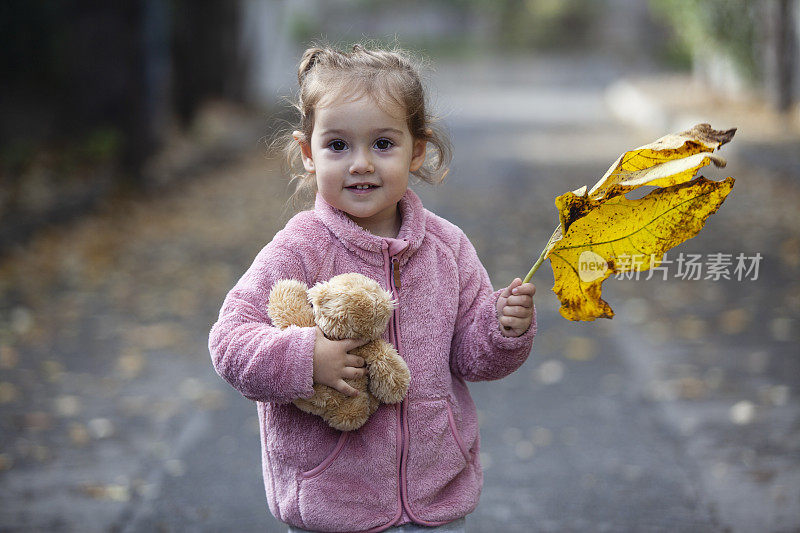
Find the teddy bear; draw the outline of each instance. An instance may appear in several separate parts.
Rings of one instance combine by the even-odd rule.
[[[320,416],[332,427],[341,431],[352,431],[360,428],[377,409],[381,401],[388,404],[400,402],[404,398],[410,383],[410,372],[405,362],[392,345],[380,338],[384,331],[396,305],[390,292],[384,291],[376,281],[357,273],[345,273],[316,284],[310,289],[301,281],[286,279],[276,282],[269,295],[268,314],[274,326],[284,329],[292,325],[303,327],[319,326],[327,338],[334,340],[354,338],[371,340],[370,342],[348,352],[364,358],[367,371],[364,377],[344,380],[360,393],[354,397],[348,396],[331,387],[315,383],[311,398],[294,400],[294,405],[306,412]]]

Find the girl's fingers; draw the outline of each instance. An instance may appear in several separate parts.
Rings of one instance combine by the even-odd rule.
[[[370,341],[366,339],[347,339],[340,341],[344,347],[346,352],[348,352],[363,345],[368,343]]]
[[[531,316],[531,308],[524,306],[512,306],[508,305],[503,308],[503,315],[512,317],[525,318]]]
[[[531,296],[526,295],[516,296],[512,296],[507,299],[506,304],[508,306],[520,306],[529,308],[533,306],[533,300]]]
[[[354,397],[358,395],[360,392],[348,384],[341,378],[334,388],[340,392],[348,396]]]
[[[520,318],[512,316],[505,316],[505,315],[500,318],[500,324],[506,328],[510,328],[514,330],[518,330],[527,329],[528,325],[528,320],[525,318]]]
[[[511,295],[513,290],[517,287],[522,283],[520,278],[515,278],[507,287],[503,289],[500,295],[502,297],[507,297]]]
[[[522,295],[524,294],[532,296],[535,294],[536,289],[535,285],[529,283],[524,284],[520,284],[519,286],[512,289],[512,293],[516,295]]]
[[[348,379],[357,379],[362,377],[367,373],[365,368],[346,367],[342,372],[343,378]]]
[[[512,317],[504,315],[500,317],[499,321],[501,325],[507,328],[513,328],[516,320],[518,320],[514,317]]]
[[[346,354],[345,361],[345,365],[349,367],[365,367],[365,360],[361,357],[356,355],[350,354]]]

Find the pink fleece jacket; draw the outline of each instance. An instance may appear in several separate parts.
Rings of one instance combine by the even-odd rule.
[[[482,485],[477,412],[464,381],[500,379],[520,367],[530,353],[536,329],[535,315],[529,331],[517,338],[501,335],[495,309],[497,297],[470,241],[459,228],[425,209],[417,195],[409,189],[399,204],[403,221],[397,240],[371,235],[318,195],[314,210],[297,213],[257,256],[255,261],[227,296],[209,337],[209,348],[216,371],[247,398],[257,401],[262,441],[263,473],[269,508],[277,518],[296,527],[320,531],[378,531],[410,521],[425,525],[439,525],[467,515],[477,507]],[[345,272],[357,272],[374,278],[400,302],[383,337],[393,343],[410,368],[411,382],[406,399],[400,404],[381,406],[360,429],[350,432],[335,431],[319,418],[296,409],[291,400],[312,396],[314,328],[290,327],[282,331],[272,325],[267,314],[267,298],[274,282],[290,277],[311,285]]]

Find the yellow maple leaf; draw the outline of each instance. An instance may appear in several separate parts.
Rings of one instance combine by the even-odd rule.
[[[571,320],[590,320],[613,317],[613,311],[601,297],[601,285],[610,275],[634,270],[643,271],[659,264],[666,251],[697,234],[702,228],[706,219],[718,209],[736,181],[731,176],[720,182],[696,176],[699,169],[711,163],[724,167],[725,160],[712,152],[732,139],[736,129],[716,131],[707,124],[700,124],[685,132],[666,136],[653,143],[625,153],[615,162],[591,190],[584,187],[556,198],[560,222],[538,260],[524,280],[528,282],[544,259],[550,258],[555,281],[553,289],[561,302],[561,315]],[[640,199],[627,199],[624,194],[644,185],[659,187]]]

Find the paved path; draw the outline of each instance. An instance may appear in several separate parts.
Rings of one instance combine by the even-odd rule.
[[[475,531],[493,531],[493,524],[502,523],[507,531],[633,531],[647,528],[692,531],[717,528],[713,515],[698,502],[690,461],[682,455],[677,438],[661,420],[656,406],[645,402],[632,383],[636,380],[616,339],[620,323],[572,324],[557,315],[557,301],[549,291],[553,278],[544,267],[534,280],[540,290],[537,302],[540,332],[531,359],[515,374],[500,382],[471,386],[481,413],[484,457],[488,465],[482,503],[471,519]],[[460,81],[461,71],[449,71],[441,78],[443,106],[452,105],[453,135],[457,151],[452,180],[447,186],[424,197],[429,206],[461,225],[474,240],[496,286],[526,273],[558,221],[552,200],[556,195],[596,181],[619,152],[647,141],[613,121],[606,109],[603,90],[621,71],[603,60],[562,59],[503,63],[474,68],[466,74],[468,83]],[[487,93],[496,101],[484,107],[481,102]]]
[[[798,403],[799,229],[796,210],[800,193],[791,153],[765,162],[752,155],[765,153],[752,141],[731,154],[730,170],[739,180],[734,192],[701,235],[680,247],[684,252],[760,252],[765,256],[758,281],[606,281],[604,295],[618,314],[614,320],[572,324],[559,316],[547,265],[535,277],[540,331],[530,360],[507,380],[470,385],[479,409],[486,479],[481,504],[469,520],[469,531],[792,531],[800,527],[800,431]],[[3,325],[0,331],[0,431],[0,530],[164,531],[284,531],[265,509],[255,408],[214,374],[204,342],[225,293],[285,218],[281,217],[283,184],[276,166],[255,154],[222,171],[209,172],[185,188],[152,202],[109,206],[108,213],[48,234],[1,267]],[[427,207],[460,225],[470,236],[497,286],[527,271],[558,220],[551,199],[565,191],[593,183],[620,152],[653,139],[613,119],[606,108],[604,89],[626,70],[600,58],[539,58],[439,66],[433,85],[455,145],[455,162],[446,184],[439,188],[417,187]]]
[[[547,267],[537,273],[540,332],[530,361],[506,381],[472,386],[482,417],[483,449],[490,459],[482,503],[472,518],[476,531],[489,531],[498,520],[514,531],[658,530],[787,531],[800,527],[800,403],[797,399],[800,365],[796,344],[800,331],[800,287],[798,283],[800,135],[743,103],[725,108],[706,96],[706,107],[688,104],[675,110],[676,120],[710,121],[719,128],[739,126],[745,129],[722,153],[731,159],[728,170],[739,179],[733,194],[700,235],[673,252],[764,255],[757,281],[676,280],[674,264],[667,281],[606,281],[604,295],[618,313],[616,320],[584,324],[572,324],[558,316]],[[654,139],[611,119],[604,90],[625,70],[603,60],[540,60],[478,66],[441,73],[441,96],[452,108],[453,137],[458,151],[450,185],[423,197],[428,206],[461,225],[474,240],[496,286],[525,273],[551,232],[557,216],[551,199],[565,191],[594,183],[619,153]],[[649,96],[662,103],[677,100],[670,88],[649,87]],[[495,102],[483,105],[484,95],[493,95]],[[725,171],[711,171],[705,175],[725,177]]]

